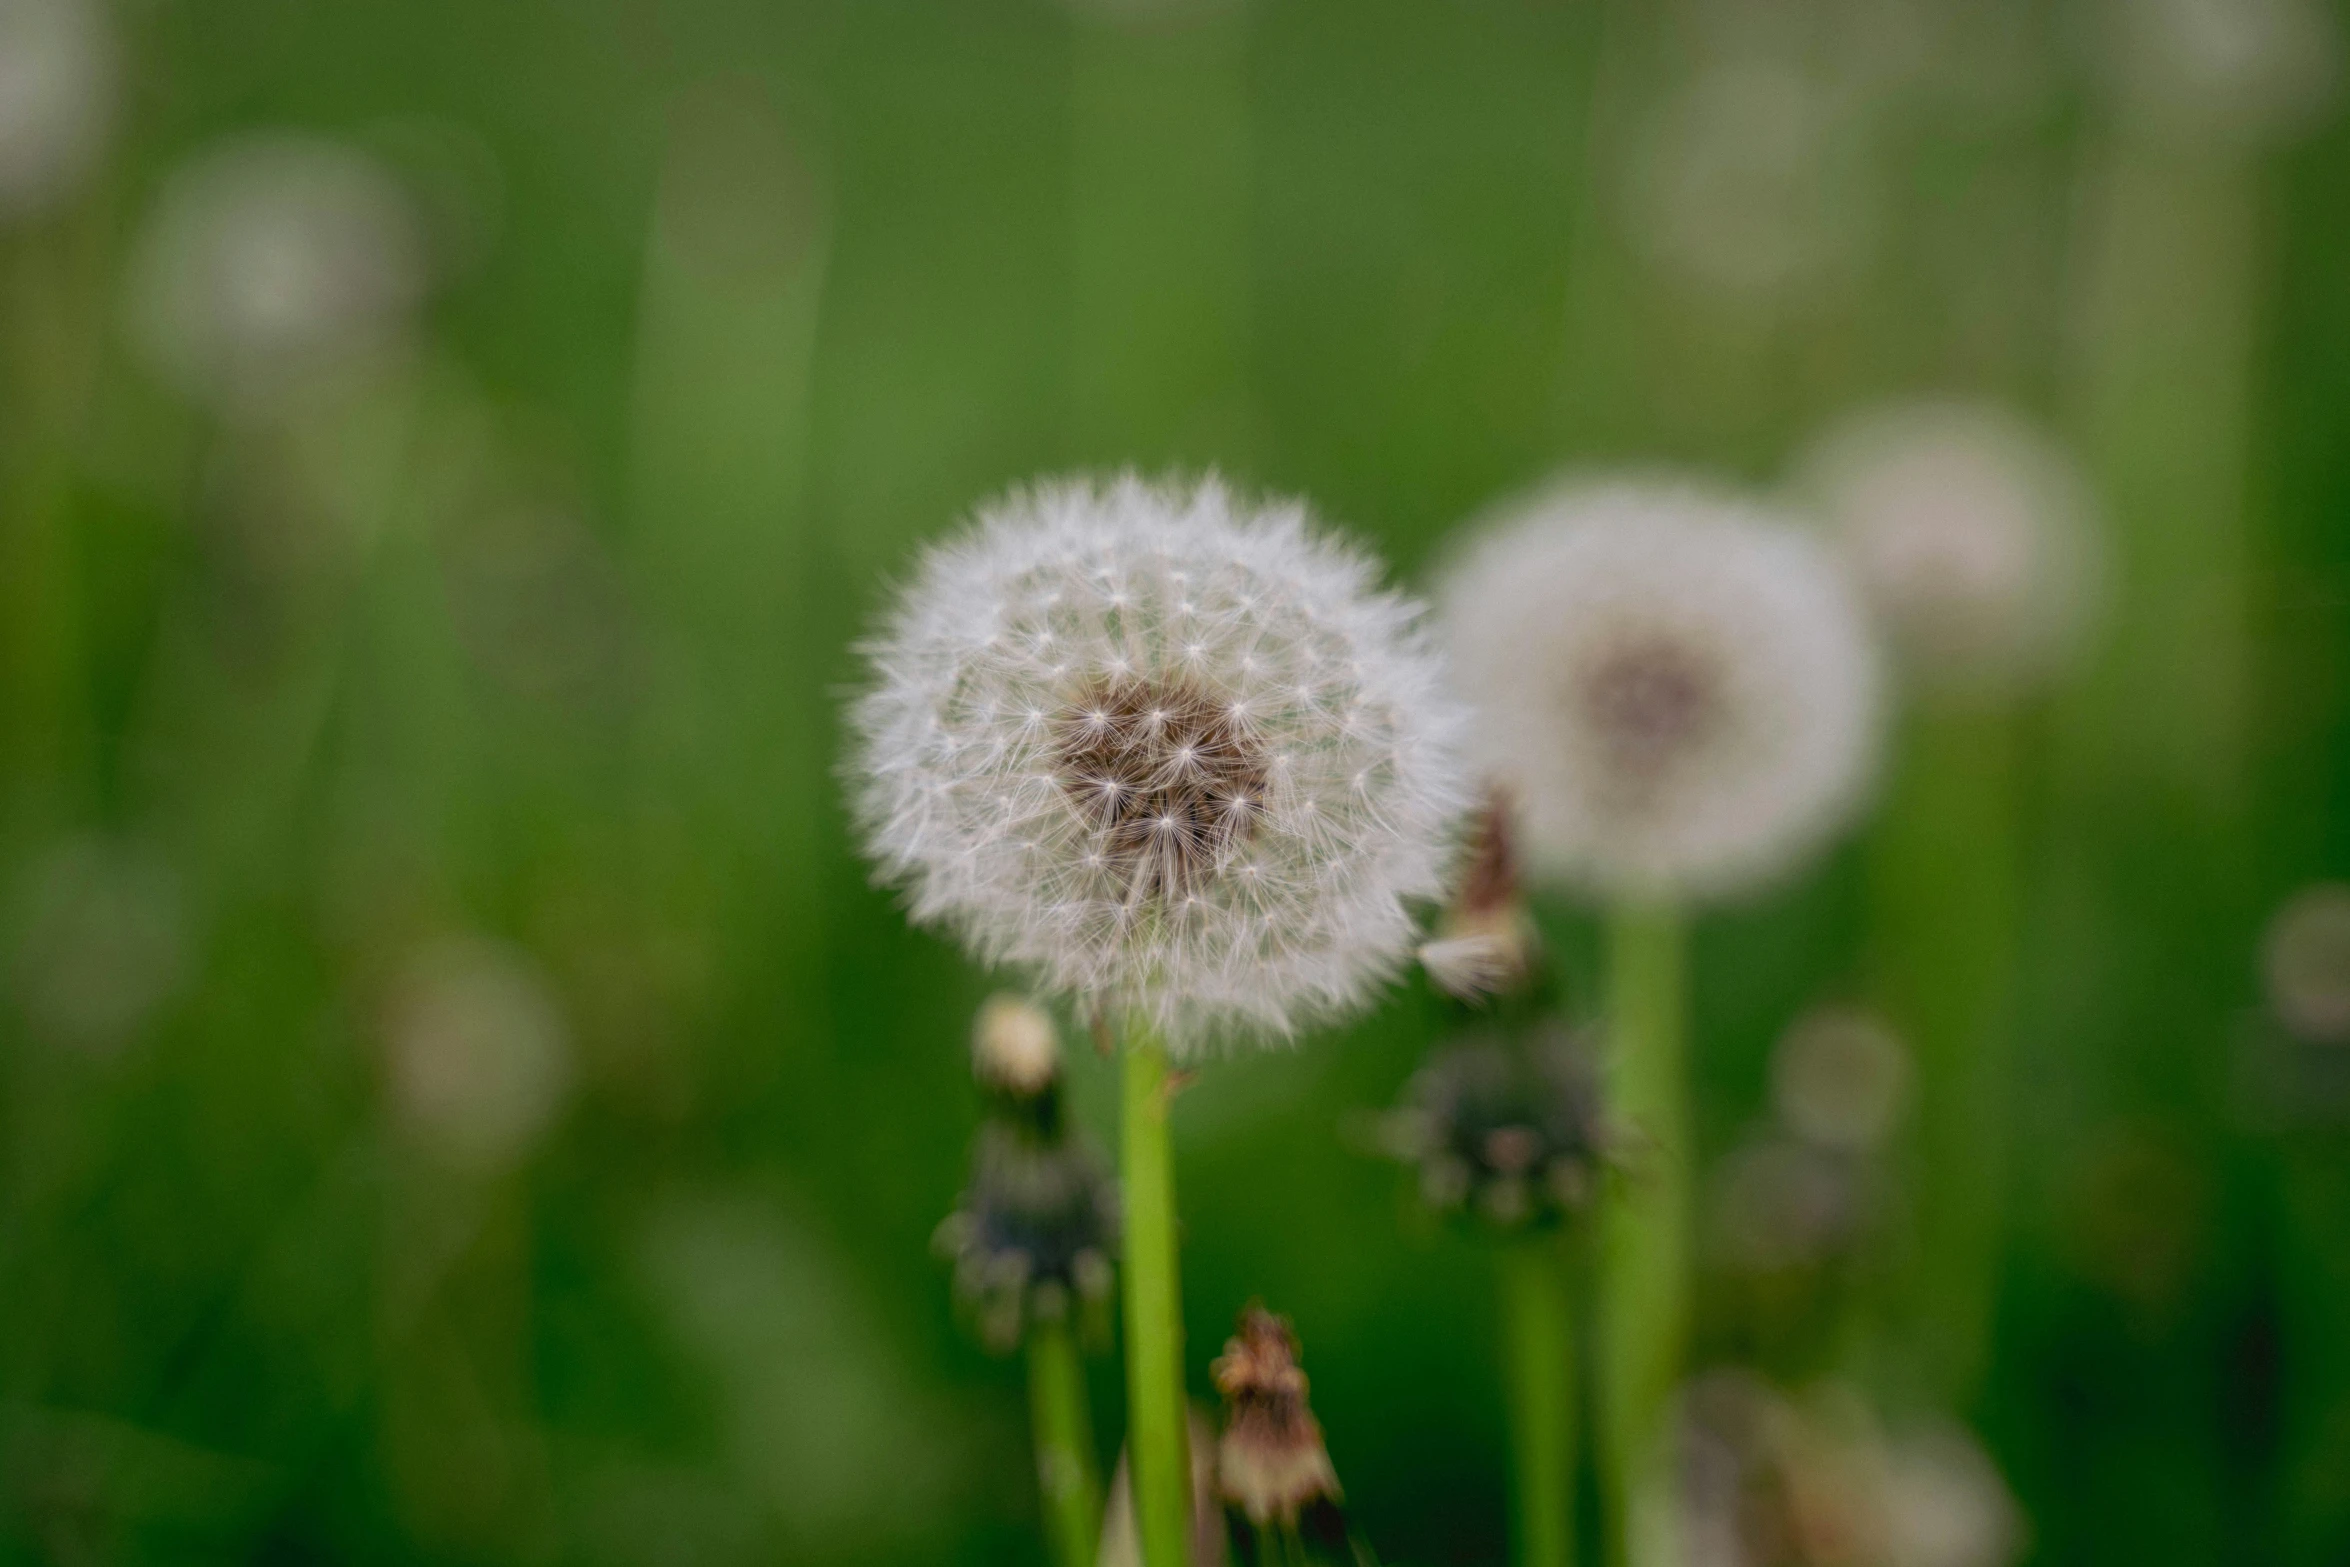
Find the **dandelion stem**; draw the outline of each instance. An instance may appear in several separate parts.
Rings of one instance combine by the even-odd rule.
[[[1613,1110],[1641,1138],[1635,1172],[1605,1212],[1598,1324],[1601,1336],[1600,1453],[1610,1567],[1632,1562],[1636,1502],[1661,1498],[1666,1411],[1680,1372],[1688,1301],[1688,1258],[1692,1165],[1685,1057],[1684,930],[1675,912],[1659,905],[1627,901],[1611,912],[1608,934],[1610,1064]],[[1644,1557],[1652,1534],[1666,1525],[1669,1508],[1638,1518]]]
[[[1924,709],[1911,722],[1903,760],[1871,847],[1872,923],[1877,934],[1876,989],[1887,1015],[1912,1043],[1918,1070],[1918,1211],[1921,1234],[1901,1308],[1909,1339],[1924,1355],[1937,1392],[1951,1407],[1968,1407],[1988,1358],[1989,1329],[2002,1249],[2012,1055],[2010,1015],[2016,953],[2020,866],[2015,845],[2015,717],[2003,706]]]
[[[1517,1240],[1502,1250],[1499,1259],[1501,1306],[1513,1463],[1513,1559],[1520,1567],[1569,1567],[1573,1556],[1574,1378],[1570,1339],[1571,1319],[1561,1252],[1554,1236]]]
[[[1034,1323],[1029,1332],[1027,1346],[1032,1421],[1045,1526],[1057,1567],[1092,1567],[1100,1533],[1099,1482],[1081,1360],[1072,1327],[1065,1319]]]
[[[1145,1567],[1186,1567],[1191,1514],[1172,1164],[1167,1122],[1169,1091],[1165,1045],[1144,1025],[1132,1024],[1124,1049],[1121,1164],[1124,1212],[1124,1312],[1129,1411],[1129,1446],[1138,1533]]]

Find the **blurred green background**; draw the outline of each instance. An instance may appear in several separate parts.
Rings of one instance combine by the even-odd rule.
[[[2017,715],[2021,957],[2008,1019],[2013,1163],[1991,1368],[1967,1415],[2017,1492],[2040,1563],[2350,1561],[2350,1097],[2247,1095],[2238,1063],[2263,1033],[2257,948],[2270,909],[2350,855],[2350,127],[2334,106],[2342,12],[2276,0],[1258,0],[1232,6],[1025,0],[122,0],[102,19],[111,102],[79,175],[0,214],[0,1441],[0,1552],[18,1561],[1038,1562],[1019,1364],[982,1355],[956,1321],[929,1234],[954,1201],[977,1108],[964,1040],[989,981],[867,886],[833,780],[856,637],[912,549],[1000,487],[1045,470],[1199,467],[1313,502],[1416,579],[1460,518],[1562,463],[1687,463],[1768,485],[1828,420],[1886,396],[1972,393],[2032,416],[2076,451],[2105,507],[2111,582],[2092,656]],[[1194,1385],[1247,1297],[1292,1314],[1355,1520],[1391,1561],[1485,1563],[1503,1556],[1502,1422],[1487,1258],[1411,1216],[1394,1172],[1349,1143],[1349,1116],[1390,1102],[1440,1025],[1420,982],[1356,1029],[1210,1065],[1176,1115]],[[155,217],[198,161],[255,134],[329,139],[393,182],[417,240],[411,273],[275,296],[265,238],[222,287],[249,323],[377,304],[368,330],[280,376],[139,292],[189,242]],[[1873,852],[1867,828],[1796,885],[1706,917],[1696,944],[1700,1141],[1717,1154],[1762,1112],[1769,1045],[1803,1007],[1867,988]],[[1595,999],[1585,915],[1551,910],[1580,1009]],[[0,4],[0,99],[43,77]],[[1108,1079],[1085,1059],[1078,1103],[1107,1141]],[[1115,1363],[1093,1378],[1104,1443],[1119,1429]]]

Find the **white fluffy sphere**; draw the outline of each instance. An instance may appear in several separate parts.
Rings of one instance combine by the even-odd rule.
[[[130,323],[135,345],[155,374],[181,392],[235,417],[281,415],[335,377],[372,366],[405,337],[426,289],[427,269],[421,221],[405,188],[386,168],[358,149],[323,139],[280,135],[239,137],[217,145],[174,174],[145,225],[131,269]]]
[[[1125,477],[1106,484],[1061,481],[1014,493],[982,511],[974,528],[929,550],[869,651],[878,680],[854,709],[856,806],[882,880],[908,890],[916,919],[948,928],[986,961],[1017,964],[1083,1005],[1140,1016],[1184,1047],[1222,1033],[1283,1031],[1354,1007],[1408,955],[1414,932],[1406,901],[1440,891],[1450,824],[1468,796],[1454,741],[1458,720],[1412,602],[1379,590],[1371,561],[1309,527],[1301,505],[1245,506],[1214,480],[1186,488]]]
[[[52,206],[82,181],[102,150],[113,104],[113,50],[100,8],[89,0],[0,0],[0,219],[35,213]]]
[[[1519,803],[1530,862],[1607,895],[1711,895],[1743,889],[1785,870],[1845,821],[1871,776],[1878,734],[1880,663],[1864,614],[1833,557],[1816,538],[1755,503],[1681,483],[1564,481],[1501,510],[1448,581],[1442,596],[1446,635],[1460,689],[1476,709],[1472,751]]]
[[[2089,488],[2070,458],[2037,430],[1997,406],[1959,402],[1925,402],[1868,410],[1832,427],[1799,467],[1798,487],[1826,519],[1912,677],[1931,687],[2010,690],[2054,669],[2075,646],[2094,606],[2100,565]]]

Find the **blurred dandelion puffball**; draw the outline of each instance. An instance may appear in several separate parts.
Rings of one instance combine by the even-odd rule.
[[[72,837],[36,856],[15,889],[10,908],[9,991],[32,1033],[51,1042],[100,1057],[118,1052],[171,994],[184,976],[187,955],[180,882],[170,866],[137,844],[103,837]]]
[[[1529,862],[1607,895],[1715,895],[1742,890],[1787,869],[1846,819],[1864,791],[1876,753],[1880,664],[1866,621],[1835,560],[1818,541],[1764,508],[1734,497],[1667,481],[1562,482],[1498,511],[1442,592],[1443,623],[1458,687],[1474,706],[1471,753],[1519,801]]]
[[[1909,1053],[1900,1038],[1877,1016],[1855,1008],[1831,1006],[1812,1009],[1792,1023],[1775,1048],[1770,1066],[1774,1107],[1788,1127],[1809,1144],[1833,1150],[1857,1152],[1880,1148],[1887,1142],[1907,1105],[1911,1074]]]
[[[928,550],[868,651],[876,680],[853,710],[855,806],[881,879],[908,891],[915,919],[950,929],[983,959],[1031,969],[1049,989],[1153,1025],[1179,1050],[1230,1033],[1277,1033],[1354,1007],[1407,956],[1415,932],[1405,902],[1441,891],[1450,824],[1468,796],[1454,741],[1459,720],[1413,602],[1379,590],[1371,560],[1309,527],[1302,505],[1244,505],[1219,483],[1153,484],[1128,476],[1108,483],[1056,482],[1017,492],[982,510],[973,528]]]
[[[111,44],[99,10],[92,0],[0,0],[0,220],[33,213],[49,206],[76,186],[95,162],[105,139],[113,95]]]
[[[2265,937],[2262,958],[2266,991],[2272,1012],[2289,1031],[2305,1039],[2330,1043],[2350,1042],[2350,885],[2328,881],[2301,889],[2272,916]]]
[[[1927,402],[1866,411],[1830,429],[1799,466],[1797,488],[1826,520],[1912,677],[1929,687],[2008,690],[2053,670],[2076,645],[2096,599],[2098,572],[2094,510],[2087,484],[2066,454],[2023,421],[1993,405]]]
[[[264,418],[282,413],[326,382],[379,363],[404,337],[425,291],[427,266],[421,220],[402,184],[366,153],[333,141],[290,135],[235,138],[202,154],[171,177],[146,221],[130,266],[129,322],[134,345],[158,379],[231,417]]]
[[[570,1040],[559,1007],[535,968],[518,953],[477,937],[450,937],[428,944],[410,957],[395,983],[382,1018],[387,1080],[393,1107],[402,1124],[429,1151],[459,1169],[497,1169],[518,1160],[552,1121],[571,1085]]]

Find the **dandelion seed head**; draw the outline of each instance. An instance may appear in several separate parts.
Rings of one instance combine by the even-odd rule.
[[[113,49],[99,6],[92,0],[0,0],[0,220],[29,215],[50,207],[78,185],[96,161],[104,143],[113,104]]]
[[[1151,484],[1130,476],[1106,483],[1056,482],[1017,492],[983,511],[973,529],[930,550],[868,651],[878,678],[854,709],[856,806],[882,879],[908,891],[916,918],[948,928],[985,960],[1018,965],[1082,1004],[1141,1015],[1182,1047],[1241,1032],[1278,1034],[1357,1005],[1410,951],[1408,901],[1440,891],[1449,824],[1467,795],[1455,745],[1460,721],[1412,603],[1379,590],[1369,561],[1310,528],[1299,506],[1245,506],[1218,483]],[[1050,660],[1033,651],[1047,634],[1058,650]]]
[[[2328,882],[2305,887],[2285,903],[2271,919],[2263,944],[2262,963],[2270,1009],[2288,1030],[2301,1038],[2329,1043],[2350,1042],[2350,885]]]
[[[1802,1139],[1818,1148],[1857,1153],[1884,1147],[1906,1107],[1912,1080],[1908,1048],[1883,1020],[1870,1012],[1847,1006],[1820,1006],[1807,1011],[1791,1024],[1774,1049],[1771,1065],[1772,1101],[1782,1120]]]
[[[572,1085],[571,1037],[557,1001],[535,965],[519,952],[478,937],[454,936],[428,943],[409,956],[394,985],[381,1017],[387,1084],[393,1109],[405,1131],[435,1157],[461,1169],[499,1169],[521,1158],[558,1115]]]
[[[427,266],[421,219],[408,193],[389,171],[357,148],[293,134],[234,138],[200,155],[171,178],[146,223],[133,259],[129,308],[133,342],[156,375],[177,390],[234,418],[278,416],[334,378],[377,365],[403,340],[425,291]]]
[[[2089,488],[2070,458],[2038,431],[1995,405],[1927,401],[1866,411],[1829,430],[1799,467],[1798,489],[1826,521],[1911,678],[1930,688],[1996,692],[2014,689],[2055,670],[2078,645],[2096,603],[2100,564]]]
[[[1518,803],[1528,863],[1604,893],[1716,894],[1739,890],[1785,870],[1842,823],[1864,791],[1875,756],[1880,682],[1877,653],[1860,608],[1831,554],[1797,527],[1753,503],[1668,481],[1563,482],[1501,510],[1448,580],[1441,602],[1454,675],[1475,710],[1471,754]]]

